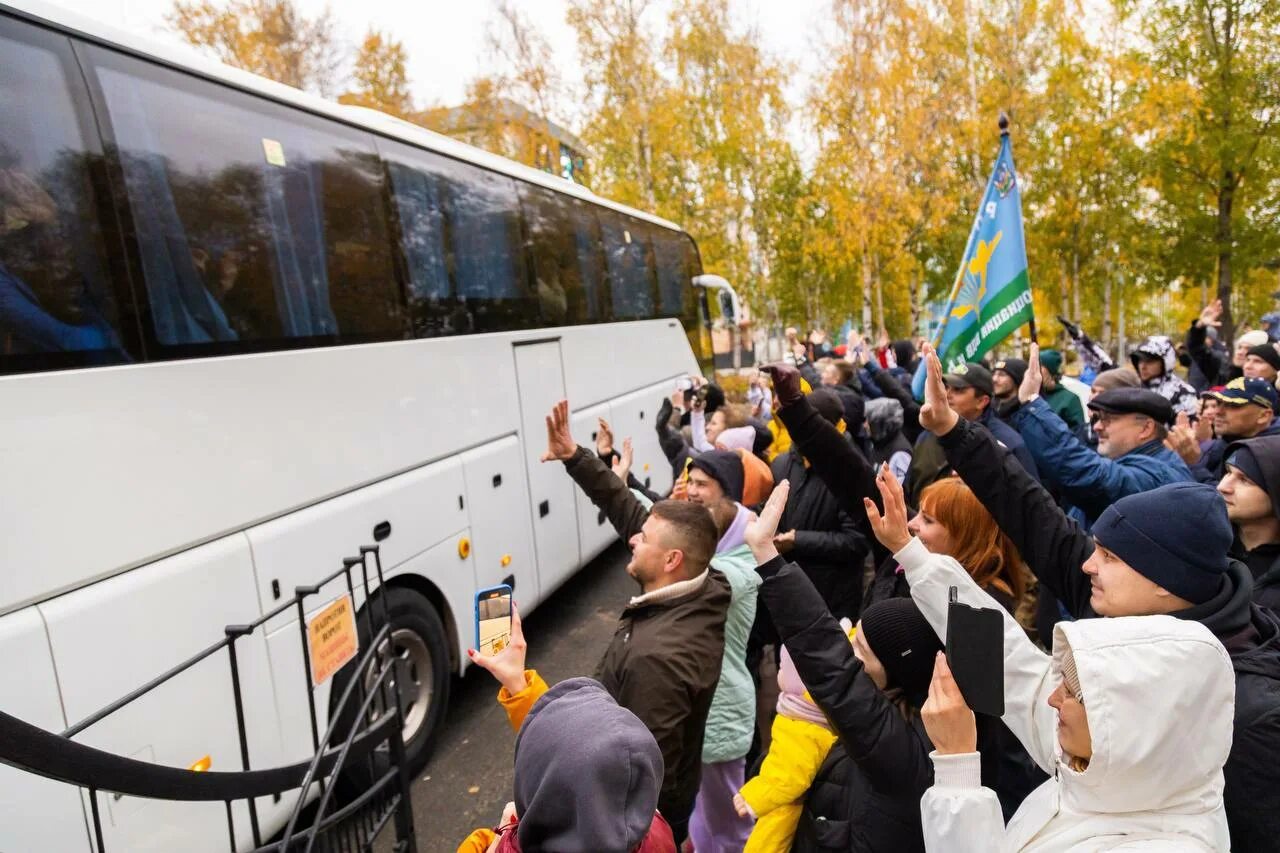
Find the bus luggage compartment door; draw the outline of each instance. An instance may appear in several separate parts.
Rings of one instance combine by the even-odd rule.
[[[571,575],[579,565],[578,527],[574,496],[575,485],[560,463],[540,463],[540,458],[546,447],[545,417],[566,394],[559,340],[514,345],[514,354],[519,393],[521,436],[527,468],[535,548],[538,568],[540,595],[545,597]]]

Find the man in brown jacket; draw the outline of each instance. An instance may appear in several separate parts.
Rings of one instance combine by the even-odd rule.
[[[647,511],[619,478],[590,450],[577,446],[569,431],[568,403],[562,400],[547,419],[548,449],[542,461],[560,460],[578,484],[631,546],[632,558],[625,570],[640,584],[640,595],[633,597],[621,614],[617,630],[599,665],[596,677],[619,704],[632,712],[649,728],[663,753],[664,773],[658,806],[679,843],[685,836],[699,786],[703,740],[709,708],[720,676],[724,647],[724,627],[731,597],[729,582],[718,572],[708,570],[719,536],[708,509],[693,502],[662,500]]]

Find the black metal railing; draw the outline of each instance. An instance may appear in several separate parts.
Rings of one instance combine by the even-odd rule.
[[[239,851],[232,804],[245,800],[249,817],[249,832],[255,853],[291,853],[295,851],[368,851],[389,823],[394,823],[396,853],[416,850],[403,738],[403,722],[390,639],[391,627],[385,597],[374,593],[382,588],[383,576],[379,546],[362,546],[359,556],[344,558],[341,568],[314,584],[295,588],[295,596],[250,623],[226,626],[224,638],[57,735],[0,712],[0,763],[87,790],[97,853],[106,853],[98,797],[100,792],[162,800],[225,802],[230,850]],[[74,737],[225,648],[227,652],[242,771],[194,771],[140,761],[78,743]],[[314,757],[304,762],[266,769],[252,769],[236,643],[291,608],[296,608],[300,628]],[[355,616],[365,624],[358,636],[371,640],[357,658],[342,668],[356,667],[336,703],[332,702],[329,727],[321,739],[306,622],[306,601],[342,576],[355,607],[354,570],[359,566],[364,605]],[[280,840],[264,842],[255,798],[281,795],[297,790],[297,801]],[[342,769],[366,761],[372,784],[343,804],[336,802],[334,781]],[[318,806],[310,810],[312,789],[318,790]],[[370,561],[375,568],[376,590],[370,583]]]

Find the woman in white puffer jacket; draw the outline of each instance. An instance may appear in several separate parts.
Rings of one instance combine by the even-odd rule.
[[[1057,624],[1051,658],[1030,642],[1022,628],[952,558],[930,553],[919,540],[885,530],[902,492],[880,478],[887,511],[871,520],[904,569],[914,600],[940,637],[945,639],[950,587],[958,588],[959,602],[1000,612],[1004,621],[1005,722],[1050,779],[1028,797],[1005,827],[995,793],[979,784],[979,754],[970,746],[946,755],[934,736],[935,782],[920,802],[926,847],[932,853],[1081,853],[1099,851],[1230,851],[1230,842],[1223,804],[1223,767],[1231,746],[1235,678],[1226,650],[1203,624],[1167,616],[1100,618]]]

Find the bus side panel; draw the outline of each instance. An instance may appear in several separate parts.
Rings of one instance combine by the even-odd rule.
[[[580,564],[584,566],[616,540],[617,533],[602,512],[598,510],[582,490],[575,486],[574,490],[579,532]],[[599,418],[603,418],[611,423],[616,451],[621,452],[623,439],[628,433],[622,431],[613,423],[610,408],[606,403],[571,414],[571,429],[575,438],[594,453]]]
[[[514,435],[463,454],[459,458],[465,473],[467,496],[467,514],[470,521],[472,552],[475,565],[477,590],[501,584],[510,576],[514,582],[514,598],[521,612],[530,612],[541,599],[529,520],[527,487],[520,444]],[[466,620],[471,609],[457,617]]]
[[[268,644],[280,707],[283,751],[287,761],[300,761],[314,754],[311,734],[299,628],[295,619],[268,635]],[[474,645],[474,616],[475,571],[472,559],[459,557],[456,539],[450,538],[402,563],[387,575],[388,580],[409,575],[425,576],[440,590],[453,614],[456,630],[451,640],[464,649]],[[321,737],[327,725],[330,681],[315,692]]]
[[[600,327],[581,327],[565,330],[561,340],[566,389],[572,405],[582,407],[612,400],[620,394],[651,387],[663,378],[698,372],[699,367],[690,350],[683,328],[674,320],[652,320],[639,322],[618,323]]]
[[[468,526],[462,465],[456,458],[433,464],[324,502],[250,529],[247,534],[252,547],[262,613],[293,596],[296,586],[311,584],[341,568],[343,557],[359,555],[359,546],[379,544],[384,572],[449,537],[455,537]],[[318,610],[346,589],[345,579],[339,579],[306,603],[309,611]],[[374,529],[383,522],[390,524],[390,536],[375,544]],[[295,617],[292,613],[280,615],[266,625],[269,632]],[[352,572],[358,603],[364,599],[359,592],[361,579],[358,569]],[[279,599],[273,591],[278,583]]]
[[[78,789],[0,764],[0,851],[90,851],[90,844]],[[0,648],[4,649],[0,687],[0,707],[7,713],[50,732],[61,732],[65,727],[52,660],[44,624],[35,608],[28,608],[0,619]]]
[[[225,625],[245,622],[258,610],[248,543],[243,535],[234,535],[39,605],[46,622],[67,715],[73,722],[86,717],[223,637]],[[78,741],[121,755],[175,767],[187,767],[208,755],[213,770],[238,770],[242,768],[227,653],[218,652],[85,731]],[[226,810],[222,803],[178,803],[101,794],[106,848],[132,851],[227,850]],[[279,765],[279,733],[263,638],[259,633],[237,641],[237,652],[242,681],[251,766],[268,767]],[[234,807],[238,839],[248,838],[248,813],[242,801]]]

